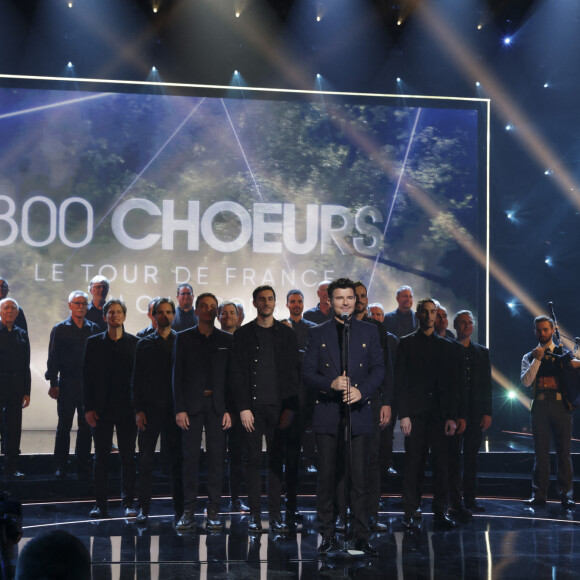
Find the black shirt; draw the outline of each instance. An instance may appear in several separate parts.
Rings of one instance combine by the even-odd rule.
[[[103,310],[98,308],[91,302],[88,308],[85,318],[99,327],[100,332],[107,331],[107,324],[104,319]]]
[[[266,405],[275,405],[279,403],[276,386],[276,360],[274,348],[274,326],[265,328],[256,324],[256,330],[259,342],[259,349],[257,355],[259,362],[256,368],[256,375],[255,379],[256,389],[256,403]]]
[[[75,391],[80,395],[80,389],[82,378],[82,363],[85,344],[88,337],[100,332],[98,326],[85,319],[80,329],[70,316],[55,325],[51,331],[48,351],[47,370],[44,377],[50,382],[51,387],[75,387]]]
[[[177,334],[173,329],[166,338],[161,337],[155,329],[153,332],[140,340],[137,344],[135,355],[135,363],[132,381],[132,402],[136,412],[142,412],[149,413],[158,411],[164,411],[172,407],[173,403],[172,380],[172,360],[173,348]]]
[[[11,389],[18,389],[23,395],[30,395],[31,385],[30,362],[30,345],[27,333],[22,329],[14,325],[10,332],[6,326],[0,322],[0,387],[2,390]]]

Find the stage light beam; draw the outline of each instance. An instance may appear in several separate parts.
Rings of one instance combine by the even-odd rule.
[[[504,36],[503,43],[506,47],[507,46],[511,45],[512,41],[512,38],[510,36],[506,36],[505,38]]]

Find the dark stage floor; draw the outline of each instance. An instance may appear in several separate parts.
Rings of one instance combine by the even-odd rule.
[[[316,549],[320,539],[315,518],[315,497],[303,495],[299,501],[305,520],[286,536],[275,536],[267,532],[267,514],[263,513],[264,533],[257,535],[247,533],[247,516],[223,512],[224,532],[210,535],[204,530],[203,499],[198,511],[196,532],[180,533],[175,531],[171,505],[168,499],[154,499],[149,523],[142,527],[124,518],[119,502],[111,502],[110,519],[91,522],[88,516],[92,501],[24,504],[24,537],[20,545],[44,530],[55,528],[66,530],[81,538],[91,552],[94,579],[110,579],[259,578],[315,578],[362,577],[410,579],[544,579],[577,578],[580,570],[580,551],[575,549],[580,541],[580,505],[575,512],[563,513],[558,502],[549,502],[546,508],[531,510],[518,499],[482,499],[487,513],[475,515],[471,522],[448,532],[434,531],[429,499],[424,501],[425,513],[421,527],[414,532],[402,532],[399,498],[384,498],[385,507],[380,519],[389,524],[389,532],[372,535],[371,541],[379,552],[379,557],[348,560],[337,557],[317,557]]]

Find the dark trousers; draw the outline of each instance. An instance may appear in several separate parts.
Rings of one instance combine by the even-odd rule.
[[[139,460],[138,465],[137,494],[140,507],[149,513],[151,500],[152,476],[157,442],[160,436],[169,456],[169,460],[171,468],[172,486],[172,495],[175,513],[182,514],[184,504],[183,495],[182,452],[181,432],[175,421],[173,409],[161,411],[158,415],[146,414],[147,425],[145,431],[138,431]]]
[[[447,445],[446,436],[444,432],[445,422],[429,415],[411,416],[411,434],[405,438],[405,463],[402,487],[402,502],[405,513],[411,513],[421,506],[421,489],[424,476],[426,452],[431,451],[430,461],[433,469],[433,481],[434,491],[432,504],[434,513],[444,513],[447,505],[448,483],[448,472]]]
[[[208,511],[218,512],[220,508],[221,496],[223,481],[223,469],[225,445],[225,433],[222,427],[222,416],[218,416],[213,409],[212,396],[204,397],[204,404],[203,411],[196,415],[189,415],[189,429],[182,431],[183,459],[183,476],[184,506],[186,510],[194,510],[197,499],[199,482],[199,468],[201,453],[202,430],[205,426],[206,457],[207,471]]]
[[[394,430],[397,418],[397,408],[394,402],[391,406],[391,420],[387,426],[380,432],[380,445],[379,449],[380,455],[380,464],[386,469],[393,467],[393,454]]]
[[[368,435],[369,440],[368,445],[368,467],[367,484],[368,488],[367,503],[367,514],[371,517],[377,518],[378,514],[381,494],[381,474],[382,472],[380,460],[380,449],[381,435],[383,431],[380,426],[380,401],[373,399],[371,402],[371,406],[373,421],[373,429],[372,433]]]
[[[75,455],[78,473],[86,472],[90,458],[91,444],[91,429],[85,419],[81,398],[74,393],[70,394],[60,389],[57,403],[58,421],[55,440],[54,455],[57,467],[66,470],[70,451],[70,434],[75,413],[77,413],[77,420],[78,428],[75,447]]]
[[[351,437],[348,452],[351,458],[349,483],[346,476],[347,459],[346,455],[347,451],[345,443],[345,425],[342,421],[338,431],[334,434],[317,433],[318,461],[317,509],[321,535],[325,538],[331,537],[335,530],[335,494],[343,495],[346,487],[350,483],[352,511],[354,518],[354,530],[357,538],[364,540],[368,539],[367,514],[367,498],[366,475],[368,464],[368,435],[357,435]]]
[[[245,433],[245,444],[246,478],[250,511],[253,516],[260,516],[262,445],[262,438],[265,436],[268,462],[268,507],[270,519],[279,517],[282,488],[283,466],[283,456],[280,451],[283,447],[280,431],[278,427],[280,416],[280,407],[276,405],[257,405],[253,411],[254,419],[254,431]]]
[[[135,448],[137,429],[134,417],[131,413],[121,419],[105,418],[101,417],[92,431],[94,440],[95,453],[93,466],[96,503],[101,506],[106,505],[108,494],[109,463],[114,429],[116,429],[117,435],[118,450],[121,462],[121,498],[125,506],[132,505],[134,499],[136,475]]]
[[[3,433],[5,460],[4,469],[7,474],[14,473],[17,469],[19,455],[22,425],[22,406],[23,396],[20,389],[7,385],[0,386],[0,412],[3,417]]]
[[[286,490],[286,496],[287,502],[286,509],[290,511],[296,511],[300,463],[302,442],[305,428],[303,417],[303,413],[300,411],[295,414],[291,424],[286,430],[279,430],[279,437],[275,437],[275,443],[279,441],[282,443],[281,449],[275,448],[273,453],[283,453],[284,466],[284,479]]]
[[[453,436],[448,438],[448,466],[449,488],[449,505],[456,509],[462,506],[462,496],[466,504],[474,503],[476,495],[477,459],[482,440],[482,431],[480,423],[477,419],[470,419],[463,434]]]
[[[533,402],[531,416],[535,452],[533,474],[533,493],[534,497],[542,500],[546,498],[548,488],[550,471],[549,459],[551,434],[553,434],[556,449],[558,489],[561,497],[573,498],[573,477],[570,453],[572,426],[572,415],[564,406],[563,402],[552,398],[540,401],[536,398]]]
[[[245,435],[245,431],[241,423],[239,415],[236,413],[232,420],[232,427],[227,432],[228,461],[229,467],[229,484],[230,494],[232,502],[240,498],[244,470],[243,465],[243,452]]]

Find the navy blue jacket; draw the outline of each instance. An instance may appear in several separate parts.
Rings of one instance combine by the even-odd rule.
[[[341,374],[341,358],[335,319],[311,329],[302,364],[302,379],[309,387],[317,391],[317,396],[312,426],[314,432],[336,434],[339,425],[342,402],[342,393],[331,389],[331,382]],[[381,387],[385,371],[383,353],[379,343],[379,335],[375,326],[352,318],[349,341],[348,374],[354,387],[360,390],[363,399],[351,406],[352,431],[353,435],[372,432],[373,425],[370,400],[375,391]]]

